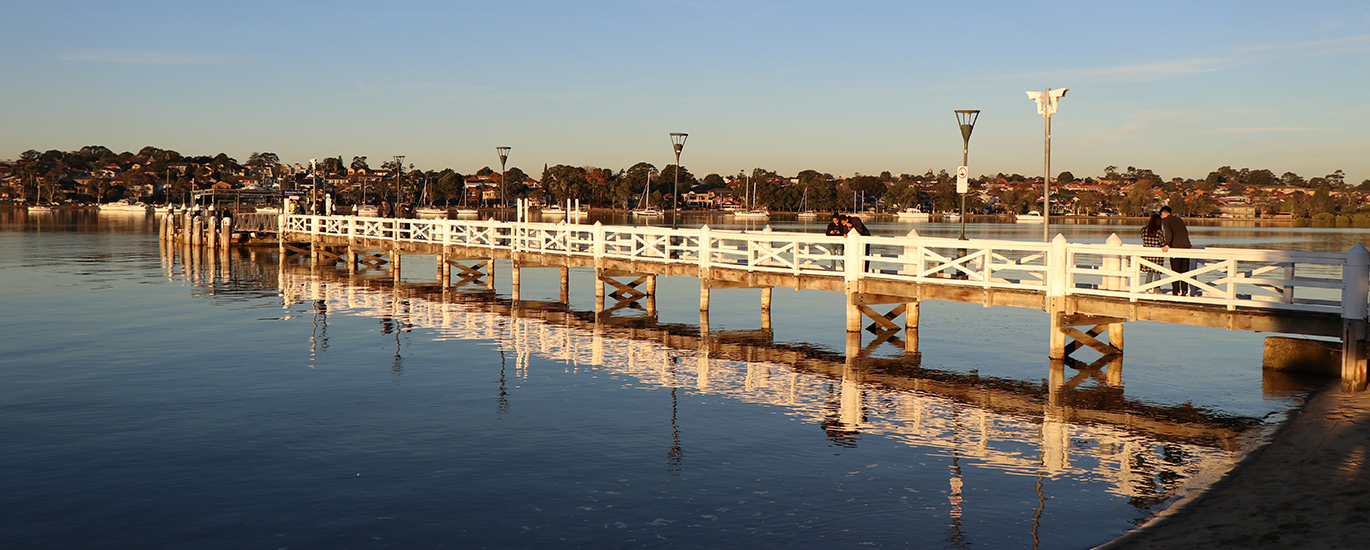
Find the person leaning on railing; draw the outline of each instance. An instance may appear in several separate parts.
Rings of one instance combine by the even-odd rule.
[[[1162,207],[1160,211],[1162,235],[1162,252],[1168,252],[1171,248],[1188,249],[1192,247],[1189,238],[1186,225],[1178,216],[1173,215],[1171,207],[1167,205]],[[1172,296],[1183,296],[1198,295],[1197,291],[1193,291],[1189,283],[1178,279],[1172,283]],[[1171,269],[1176,272],[1177,276],[1182,276],[1190,270],[1190,258],[1172,257],[1170,261]]]
[[[1143,246],[1160,248],[1164,245],[1161,216],[1153,212],[1145,226],[1141,229],[1140,233]],[[1159,272],[1149,265],[1142,264],[1140,271],[1143,275],[1143,285],[1152,283],[1160,278]],[[1161,257],[1154,257],[1144,256],[1142,259],[1150,263],[1161,265]],[[1157,293],[1157,288],[1146,289],[1146,293]]]

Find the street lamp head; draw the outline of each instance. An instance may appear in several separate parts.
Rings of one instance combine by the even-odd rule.
[[[499,157],[502,163],[506,160],[509,154],[510,147],[506,146],[497,146],[496,148]]]
[[[980,111],[978,110],[955,110],[956,117],[964,140],[967,144],[969,140]]]
[[[669,133],[675,151],[677,155],[681,153],[685,144],[688,134],[684,133]]]
[[[1047,88],[1044,92],[1026,91],[1027,96],[1036,102],[1038,114],[1048,118],[1055,114],[1057,110],[1059,101],[1068,92],[1068,88],[1054,89]]]

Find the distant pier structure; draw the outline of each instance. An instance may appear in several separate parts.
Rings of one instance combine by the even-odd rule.
[[[175,213],[162,218],[163,238],[191,246],[225,246],[229,242],[275,242],[283,262],[305,258],[312,265],[344,264],[352,276],[386,270],[399,283],[401,255],[433,255],[438,285],[493,289],[495,260],[509,261],[513,302],[519,302],[521,270],[552,267],[561,271],[561,301],[568,301],[570,268],[591,268],[595,274],[596,311],[611,312],[628,304],[645,303],[648,314],[655,314],[657,276],[698,278],[701,331],[708,331],[708,312],[713,290],[761,288],[761,330],[769,330],[773,287],[844,292],[846,329],[859,349],[863,329],[878,335],[873,345],[900,342],[908,354],[917,355],[920,302],[938,300],[1038,309],[1051,315],[1047,351],[1055,378],[1066,365],[1103,374],[1112,383],[1121,383],[1124,323],[1139,320],[1314,337],[1322,340],[1286,339],[1267,347],[1266,366],[1311,369],[1340,376],[1346,389],[1364,390],[1367,378],[1367,313],[1370,308],[1370,251],[1360,244],[1345,253],[1216,248],[1162,250],[1123,244],[1115,234],[1104,244],[1070,243],[1060,234],[1048,243],[999,240],[963,240],[917,236],[862,236],[854,232],[844,237],[764,230],[755,231],[529,222],[527,204],[520,204],[516,221],[413,219],[288,214],[235,216],[211,230],[211,219]],[[1101,355],[1087,365],[1070,357],[1085,346]],[[1165,293],[1177,280],[1198,291],[1187,297]],[[1169,267],[1169,258],[1190,258],[1191,270],[1176,272]]]

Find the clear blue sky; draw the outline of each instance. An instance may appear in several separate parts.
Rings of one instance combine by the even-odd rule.
[[[619,168],[644,160],[661,166],[674,162],[667,132],[690,133],[681,164],[700,175],[763,167],[789,175],[808,168],[839,175],[953,169],[961,162],[961,141],[953,109],[982,109],[970,146],[971,173],[1042,173],[1044,123],[1024,91],[1069,87],[1052,124],[1052,171],[1096,176],[1107,166],[1150,168],[1163,177],[1203,177],[1218,166],[1261,168],[1313,177],[1343,169],[1353,185],[1370,177],[1370,2],[1334,2],[965,2],[697,1],[265,2],[8,0],[0,8],[0,158],[13,159],[29,148],[70,150],[93,144],[131,152],[149,144],[195,155],[225,152],[243,162],[252,151],[269,151],[292,163],[325,156],[368,156],[374,166],[398,154],[422,169],[452,167],[467,173],[498,162],[494,146],[512,146],[510,164],[537,176],[545,163]]]

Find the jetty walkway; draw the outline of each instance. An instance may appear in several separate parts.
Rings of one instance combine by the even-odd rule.
[[[845,237],[765,230],[755,231],[529,222],[522,206],[518,221],[377,218],[288,214],[237,218],[238,228],[221,228],[220,244],[238,240],[243,231],[274,233],[283,258],[302,254],[318,265],[345,263],[351,273],[387,267],[399,281],[399,255],[435,255],[439,282],[451,285],[454,267],[461,281],[493,280],[494,259],[511,262],[512,297],[517,302],[522,268],[561,268],[563,299],[567,294],[568,268],[594,268],[597,307],[602,309],[606,296],[623,304],[645,299],[654,310],[656,276],[687,276],[700,280],[700,312],[707,313],[712,289],[762,288],[763,326],[768,324],[772,287],[844,292],[847,332],[858,333],[869,319],[873,333],[906,332],[905,345],[916,352],[920,301],[939,300],[1038,309],[1051,315],[1048,357],[1061,361],[1085,346],[1102,355],[1087,368],[1104,368],[1123,353],[1123,324],[1140,320],[1261,332],[1321,337],[1324,341],[1303,341],[1317,348],[1298,352],[1319,357],[1292,360],[1328,364],[1349,389],[1364,389],[1367,377],[1367,314],[1370,309],[1370,251],[1360,244],[1344,254],[1231,248],[1160,249],[1124,244],[1115,235],[1104,244],[1071,243],[1059,235],[1049,243],[997,240],[963,240],[917,236],[862,236],[853,232]],[[198,240],[188,216],[178,223],[174,213],[163,221],[164,238]],[[1186,282],[1199,292],[1191,297],[1165,293],[1174,281]],[[1169,258],[1190,258],[1192,269],[1180,273],[1169,268]],[[1147,282],[1147,269],[1160,275]]]

